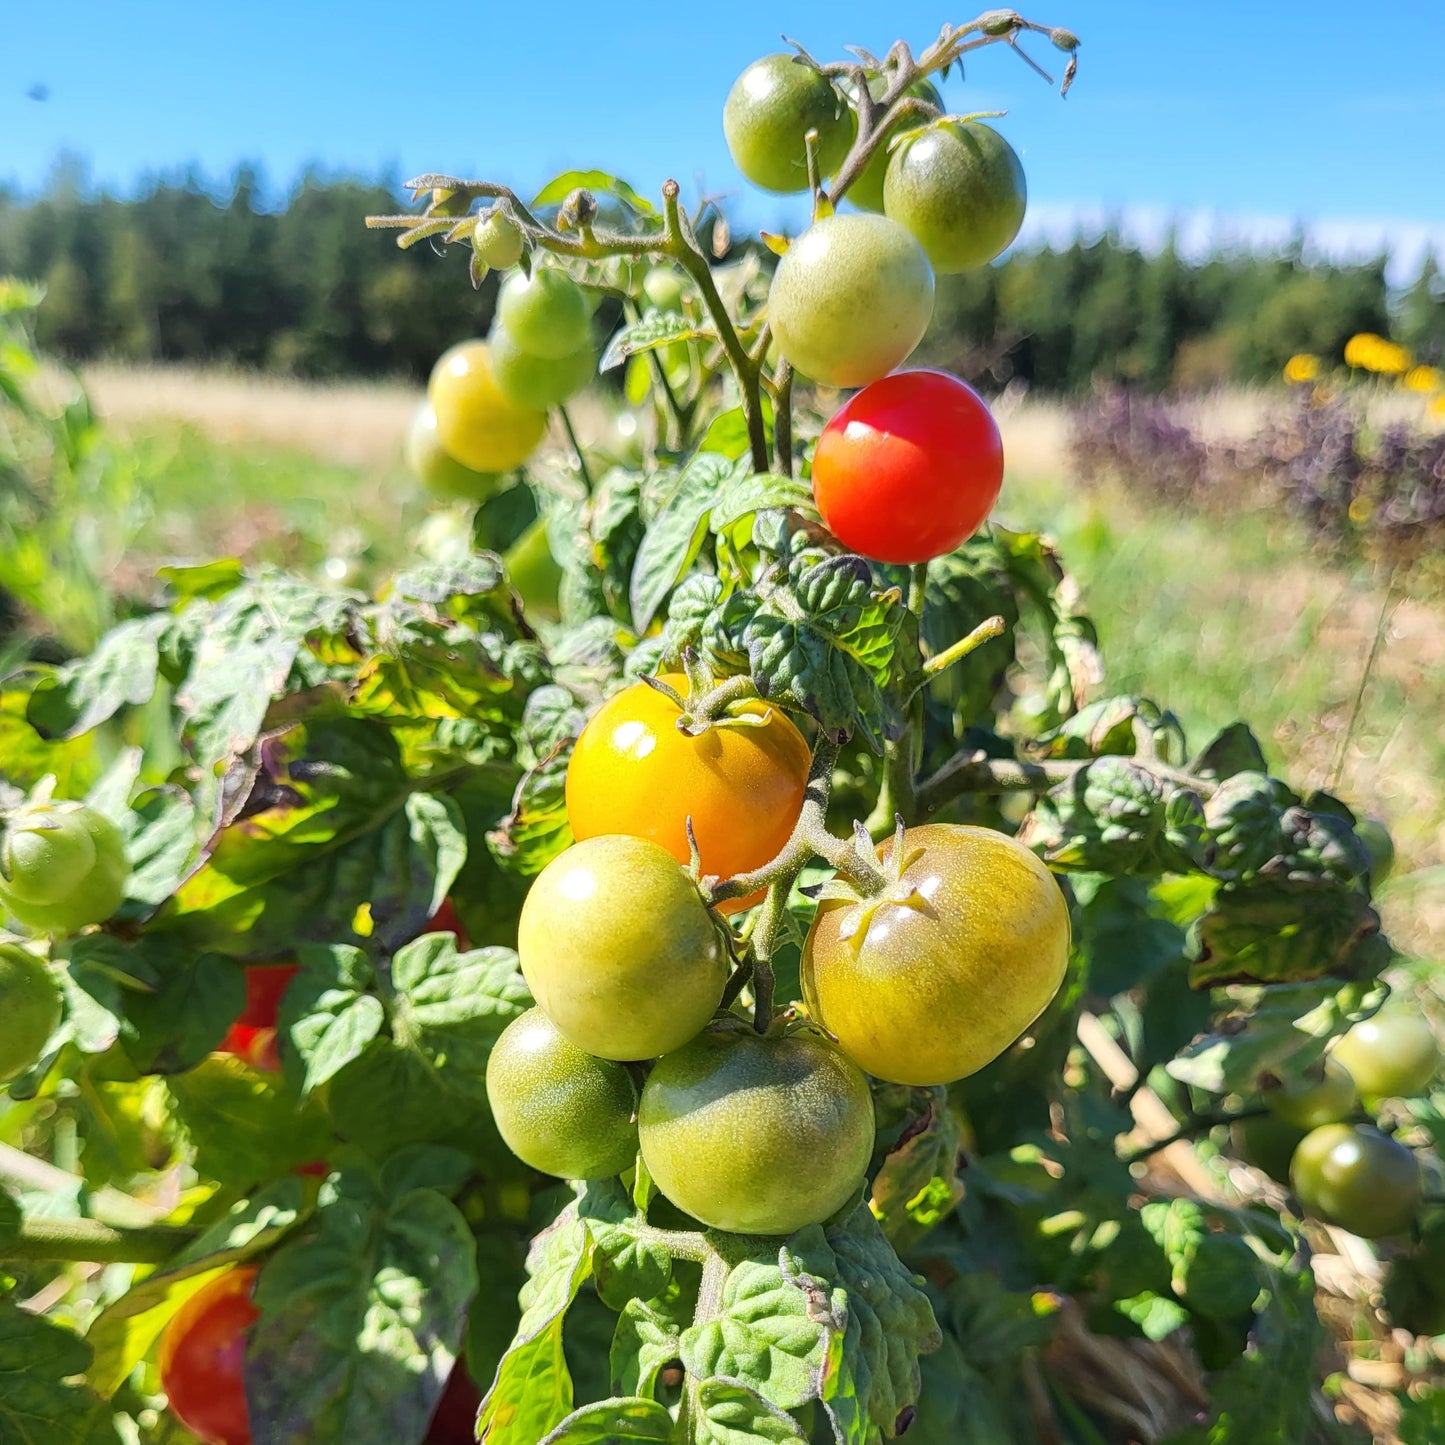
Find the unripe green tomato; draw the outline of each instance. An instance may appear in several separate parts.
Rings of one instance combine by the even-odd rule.
[[[1354,833],[1364,847],[1369,860],[1369,879],[1372,889],[1379,889],[1392,874],[1395,858],[1394,843],[1386,826],[1380,819],[1367,815],[1356,822]]]
[[[55,980],[45,962],[17,945],[0,943],[0,1086],[8,1083],[35,1065],[61,1018],[61,995]]]
[[[523,464],[541,441],[548,423],[545,411],[517,406],[498,389],[492,370],[489,347],[484,340],[472,340],[455,344],[437,360],[428,383],[428,399],[435,410],[437,438],[449,456],[480,473],[505,473]]]
[[[887,169],[884,190],[885,214],[903,225],[918,239],[938,274],[954,274],[982,266],[1001,254],[1017,236],[1026,210],[1026,180],[1018,156],[999,133],[978,121],[937,123],[906,136],[893,153]]]
[[[1360,1094],[1368,1100],[1417,1097],[1426,1091],[1439,1070],[1442,1054],[1428,1019],[1399,1005],[1386,1007],[1375,1015],[1353,1026],[1337,1043],[1330,1058],[1349,1073]]]
[[[575,353],[558,359],[545,358],[527,352],[520,348],[504,326],[494,326],[490,339],[493,374],[497,385],[506,397],[518,405],[543,410],[560,405],[586,386],[595,374],[597,357],[589,337]]]
[[[1410,1149],[1371,1126],[1333,1123],[1311,1131],[1297,1147],[1291,1163],[1290,1178],[1293,1189],[1309,1214],[1365,1238],[1380,1238],[1399,1233],[1408,1228],[1414,1218],[1420,1195],[1420,1169]]]
[[[874,1114],[867,1083],[861,1071],[829,1041],[813,1031],[761,1037],[737,1020],[723,1020],[656,1064],[644,1085],[639,1110],[639,1139],[643,1158],[658,1188],[673,1204],[710,1227],[736,1233],[784,1235],[826,1220],[843,1207],[862,1181],[874,1144]]]
[[[1272,1114],[1265,1114],[1235,1121],[1230,1127],[1231,1148],[1239,1158],[1280,1182],[1288,1182],[1290,1165],[1295,1150],[1307,1132]]]
[[[771,286],[768,315],[780,351],[801,375],[833,387],[862,387],[880,378],[904,361],[924,336],[934,309],[934,276],[926,256],[909,232],[887,217],[868,214],[839,214],[816,222],[801,234],[779,261]]]
[[[498,296],[497,319],[516,345],[535,357],[557,360],[573,356],[590,341],[591,310],[585,292],[569,274],[555,266],[537,266],[529,276],[517,271],[503,283]]]
[[[16,896],[7,886],[0,882],[0,904],[32,930],[65,935],[109,918],[124,899],[129,870],[123,839],[114,824],[97,811],[77,801],[42,805],[45,810],[59,812],[79,824],[88,835],[95,854],[90,866],[64,893],[45,903],[33,903]],[[13,815],[8,826],[13,830],[24,828],[24,820],[33,810],[26,808]]]
[[[499,1132],[513,1153],[532,1168],[564,1178],[599,1179],[618,1174],[634,1165],[637,1153],[636,1090],[625,1066],[592,1056],[567,1040],[540,1008],[533,1008],[509,1023],[490,1054],[486,1076],[488,1096]]]
[[[973,825],[926,824],[904,831],[901,869],[892,861],[896,843],[890,836],[878,849],[878,863],[889,881],[882,894],[862,900],[826,899],[820,905],[802,951],[801,984],[811,1017],[832,1034],[851,1059],[878,1079],[921,1087],[950,1083],[975,1073],[1016,1042],[1053,999],[1065,975],[1070,947],[1070,911],[1059,885],[1034,853],[1003,833]]]
[[[56,806],[45,805],[22,808],[9,819],[0,840],[0,886],[9,896],[23,903],[44,904],[53,903],[71,894],[96,863],[96,850],[90,833],[75,811]]]
[[[1359,1098],[1354,1080],[1333,1056],[1325,1060],[1319,1073],[1305,1080],[1265,1092],[1264,1101],[1277,1118],[1303,1131],[1346,1119],[1358,1106]]]
[[[524,610],[531,616],[557,620],[562,568],[553,555],[549,543],[544,519],[538,516],[505,553],[503,559],[510,583],[523,600]]]
[[[494,207],[478,219],[472,235],[472,243],[475,253],[484,264],[495,269],[504,270],[516,265],[521,258],[524,248],[523,231],[502,210]]]
[[[651,268],[643,279],[642,288],[646,297],[651,304],[666,312],[677,312],[681,310],[685,291],[683,280],[674,268],[662,265]]]
[[[736,80],[726,100],[723,118],[724,132],[731,155],[740,172],[755,185],[780,194],[808,189],[806,138],[809,129],[818,131],[816,151],[820,177],[832,175],[847,156],[856,131],[856,118],[832,83],[812,67],[789,54],[772,54],[755,61]]]
[[[436,412],[430,402],[422,402],[415,413],[404,444],[405,459],[410,472],[437,497],[480,502],[496,491],[501,481],[499,474],[474,471],[451,456],[442,444],[438,432]]]
[[[905,117],[892,123],[870,156],[864,168],[845,193],[845,199],[865,210],[879,212],[884,211],[884,184],[891,155],[889,144],[897,136],[918,128],[927,122],[919,117]],[[944,110],[944,102],[936,87],[925,78],[907,87],[904,96],[922,100],[935,107],[941,114]],[[876,96],[881,93],[882,85],[881,77],[869,82]]]
[[[713,919],[688,873],[660,845],[637,837],[603,836],[573,844],[537,876],[524,902],[517,928],[520,966],[535,999],[566,1037],[593,1056],[621,1061],[649,1059],[672,1051],[696,1036],[718,1007],[727,974],[726,954]]]

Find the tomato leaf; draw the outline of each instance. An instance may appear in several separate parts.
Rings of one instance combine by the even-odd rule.
[[[1243,1017],[1230,1018],[1216,1031],[1198,1039],[1165,1067],[1173,1078],[1211,1093],[1256,1093],[1266,1071],[1285,1083],[1300,1082],[1319,1061],[1330,1041],[1376,1010],[1384,995],[1383,988],[1368,983],[1317,982],[1237,989],[1233,995]]]
[[[6,1383],[0,1394],[0,1445],[26,1445],[42,1441],[47,1445],[119,1445],[119,1437],[111,1421],[109,1408],[85,1386],[73,1381],[83,1375],[91,1359],[91,1348],[74,1332],[24,1310],[8,1299],[0,1300],[0,1378]]]
[[[697,557],[707,535],[712,506],[726,487],[738,478],[750,474],[747,462],[733,461],[714,453],[699,452],[676,478],[661,509],[652,517],[637,553],[631,577],[630,592],[633,627],[640,634],[646,631],[660,605]]]
[[[336,1073],[353,1061],[380,1032],[385,1018],[381,1000],[366,991],[375,979],[370,961],[360,949],[343,945],[326,948],[309,944],[296,952],[303,971],[290,982],[283,997],[277,1024],[301,1065],[300,1089],[304,1096],[331,1079]]]
[[[505,871],[523,877],[532,878],[574,841],[565,807],[565,778],[572,751],[570,737],[559,743],[524,774],[517,788],[510,814],[486,836],[487,846],[495,860]]]
[[[793,1417],[769,1403],[744,1382],[724,1377],[715,1377],[703,1381],[697,1390],[702,1417],[697,1423],[697,1445],[786,1445],[790,1442],[805,1441],[807,1437]]]
[[[26,709],[27,720],[44,739],[71,739],[92,730],[126,707],[139,706],[149,701],[156,690],[161,656],[161,640],[172,624],[171,616],[162,612],[124,622],[106,634],[91,654],[43,674],[31,694]]]
[[[197,1170],[220,1182],[248,1186],[325,1157],[335,1140],[325,1114],[313,1101],[301,1102],[280,1075],[253,1070],[231,1056],[213,1055],[189,1071],[167,1081],[177,1120],[194,1149]]]
[[[652,217],[658,214],[655,206],[624,180],[600,170],[571,170],[554,177],[534,197],[530,205],[537,207],[562,203],[573,190],[584,189],[614,197],[638,215]]]
[[[609,1399],[585,1406],[571,1414],[541,1440],[537,1445],[667,1445],[673,1438],[674,1421],[666,1408],[652,1399],[634,1397]]]
[[[493,1445],[533,1445],[562,1423],[573,1410],[573,1385],[563,1352],[563,1326],[566,1314],[591,1272],[595,1246],[591,1234],[571,1206],[534,1241],[528,1264],[530,1279],[522,1294],[523,1314],[516,1335],[483,1402],[477,1423],[478,1437]]]
[[[624,325],[614,333],[602,355],[598,368],[601,373],[616,368],[630,357],[673,345],[695,340],[717,340],[716,332],[710,327],[693,322],[681,313],[654,308],[648,308],[639,320]]]
[[[654,1301],[632,1298],[623,1307],[614,1335],[609,1364],[612,1387],[616,1391],[650,1396],[654,1394],[658,1377],[663,1368],[679,1357],[681,1332],[692,1320],[692,1308],[676,1300]]]
[[[664,1293],[672,1278],[672,1260],[668,1251],[646,1237],[645,1220],[636,1211],[627,1194],[616,1181],[590,1183],[578,1206],[595,1242],[594,1280],[599,1297],[614,1310],[620,1310],[632,1299],[652,1300]]]
[[[487,1161],[500,1173],[512,1166],[492,1121],[485,1088],[485,1069],[490,1050],[505,1025],[532,1003],[512,950],[494,947],[459,953],[452,934],[428,934],[399,951],[391,962],[391,1038],[377,1037],[330,1080],[328,1099],[338,1129],[378,1159],[409,1142],[445,1143]]]
[[[469,1226],[454,1204],[435,1188],[416,1187],[414,1166],[395,1180],[347,1170],[322,1186],[316,1213],[301,1234],[284,1244],[262,1269],[254,1294],[262,1316],[252,1330],[246,1365],[246,1391],[253,1432],[276,1445],[298,1445],[321,1438],[382,1445],[421,1437],[459,1351],[466,1309],[477,1288],[475,1249]]]

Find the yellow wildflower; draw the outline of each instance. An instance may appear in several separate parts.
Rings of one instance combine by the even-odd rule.
[[[1312,354],[1300,353],[1292,356],[1287,362],[1284,368],[1284,379],[1293,384],[1302,384],[1312,382],[1318,378],[1321,368],[1320,358]]]

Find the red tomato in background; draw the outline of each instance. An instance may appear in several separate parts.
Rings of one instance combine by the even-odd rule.
[[[476,1417],[481,1404],[481,1395],[462,1363],[457,1361],[430,1423],[427,1436],[427,1445],[475,1445]]]
[[[450,932],[455,936],[458,950],[464,952],[470,949],[469,940],[451,899],[447,897],[421,930],[421,934]]]
[[[964,382],[943,372],[916,369],[887,376],[858,391],[829,421],[818,441],[812,469],[814,496],[825,523],[844,545],[864,556],[889,564],[918,564],[950,552],[978,530],[998,498],[1004,472],[1000,433],[984,400]]]
[[[297,964],[247,966],[245,971],[247,1004],[219,1047],[219,1051],[232,1054],[259,1070],[275,1071],[280,1068],[277,1040],[277,1024],[281,1000],[291,980],[300,970]]]
[[[158,1363],[161,1382],[175,1416],[206,1445],[252,1445],[243,1378],[247,1331],[260,1315],[250,1297],[258,1268],[249,1266],[230,1270],[216,1277],[188,1299],[166,1325],[159,1342]]]

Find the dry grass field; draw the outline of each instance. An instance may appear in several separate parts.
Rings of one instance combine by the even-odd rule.
[[[1112,689],[1146,693],[1175,708],[1197,740],[1240,715],[1252,720],[1273,757],[1300,785],[1336,788],[1354,804],[1388,819],[1401,849],[1401,867],[1382,897],[1387,923],[1399,946],[1423,961],[1445,957],[1445,612],[1433,603],[1386,593],[1377,577],[1334,570],[1317,560],[1291,519],[1254,511],[1232,520],[1161,510],[1119,490],[1085,490],[1069,475],[1067,410],[1026,399],[999,407],[1009,467],[1000,516],[1054,534],[1100,627]],[[84,377],[98,408],[148,461],[145,471],[155,478],[152,515],[129,560],[136,580],[163,557],[223,552],[361,576],[400,560],[430,507],[400,466],[401,441],[420,392],[401,384],[304,384],[263,377],[186,369],[95,369]],[[1210,434],[1239,437],[1259,422],[1271,394],[1240,392],[1202,402],[1199,419]],[[601,405],[578,410],[584,437],[608,424]]]

